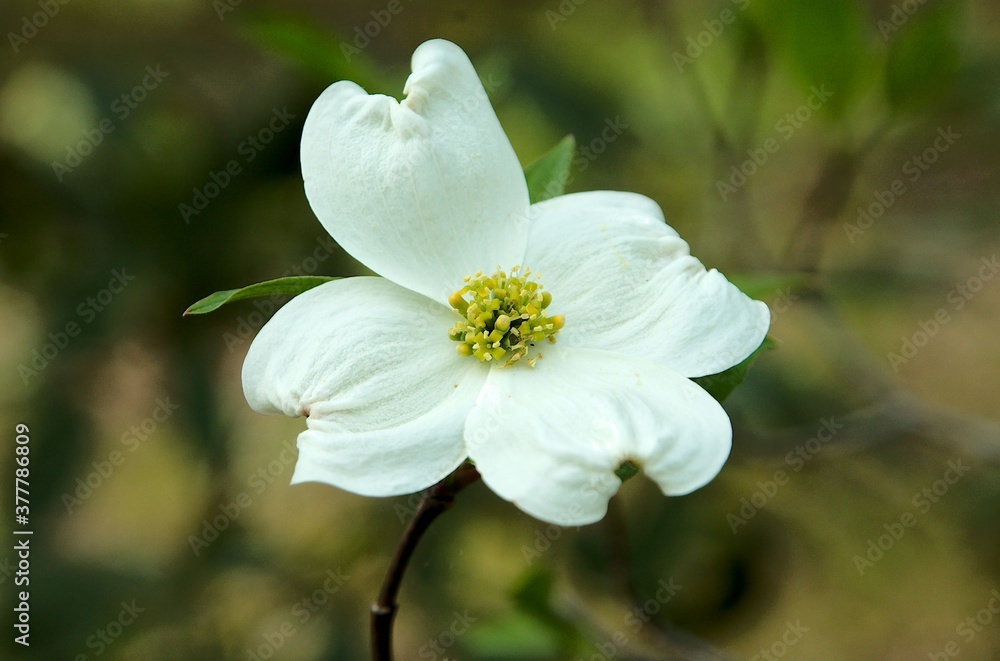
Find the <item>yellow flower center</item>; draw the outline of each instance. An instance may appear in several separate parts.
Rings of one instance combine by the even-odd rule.
[[[563,315],[547,316],[545,310],[553,299],[537,281],[537,276],[532,281],[530,269],[515,266],[509,274],[500,270],[487,277],[480,272],[464,278],[465,286],[449,297],[449,303],[461,318],[449,332],[449,337],[460,343],[457,348],[459,355],[474,356],[482,362],[503,361],[509,366],[524,358],[535,343],[547,340],[555,343],[555,336],[565,323]],[[526,362],[533,367],[537,358],[532,357]]]

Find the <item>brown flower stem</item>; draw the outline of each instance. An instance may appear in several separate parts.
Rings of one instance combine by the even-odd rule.
[[[480,479],[480,475],[474,466],[467,462],[445,479],[424,491],[422,499],[413,517],[403,535],[387,570],[378,598],[371,608],[371,623],[372,657],[374,661],[392,661],[392,630],[395,616],[398,610],[397,595],[406,569],[417,544],[433,521],[452,506],[455,497],[461,490]]]

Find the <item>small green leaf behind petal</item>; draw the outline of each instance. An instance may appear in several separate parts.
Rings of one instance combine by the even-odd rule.
[[[339,35],[317,25],[305,16],[290,12],[258,11],[247,10],[240,13],[235,25],[236,29],[256,44],[285,58],[302,70],[327,84],[335,80],[352,80],[368,90],[390,92],[395,89],[395,85],[380,73],[380,68],[345,35]]]
[[[786,272],[727,273],[727,279],[749,297],[755,299],[764,300],[777,296],[794,296],[796,300],[799,294],[812,288],[816,279],[814,274],[798,271]]]
[[[761,353],[776,348],[777,342],[767,335],[762,343],[753,353],[740,363],[720,373],[691,379],[721,403],[729,396],[736,387],[742,383],[752,364]]]
[[[296,295],[337,278],[328,276],[296,276],[275,279],[250,285],[242,288],[220,291],[210,295],[193,304],[182,314],[186,315],[203,314],[214,311],[225,304],[241,300],[252,298],[282,295]]]
[[[557,145],[544,155],[524,168],[524,172],[529,192],[529,199],[532,204],[562,195],[569,179],[571,166],[576,144],[573,135],[566,135]]]
[[[639,467],[630,461],[625,461],[615,470],[615,474],[623,483],[638,473],[640,469]]]
[[[527,614],[516,611],[487,618],[470,628],[468,637],[464,639],[467,652],[472,658],[525,659],[537,659],[556,658],[560,651],[560,637],[550,627]]]

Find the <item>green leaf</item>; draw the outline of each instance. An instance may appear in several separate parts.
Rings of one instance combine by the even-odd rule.
[[[570,175],[570,169],[576,145],[573,135],[567,135],[553,149],[523,169],[528,187],[531,204],[562,195]]]
[[[769,41],[777,46],[777,53],[795,75],[806,99],[816,95],[817,90],[830,94],[827,100],[820,99],[825,110],[835,117],[843,116],[865,84],[875,82],[872,73],[876,70],[877,58],[868,37],[869,19],[859,0],[757,0],[749,5],[748,13],[752,15]]]
[[[476,624],[465,640],[466,647],[473,658],[520,659],[546,659],[555,658],[560,651],[559,636],[548,627],[534,618],[526,614],[513,612]]]
[[[889,105],[893,111],[903,111],[919,108],[946,96],[958,70],[960,62],[956,23],[957,13],[955,3],[945,3],[930,5],[923,8],[893,33],[888,55],[885,84]]]
[[[704,389],[720,403],[726,399],[738,385],[742,383],[752,364],[761,353],[775,348],[776,342],[768,335],[759,347],[747,358],[737,365],[717,374],[696,378],[692,380]]]
[[[519,579],[513,588],[511,596],[517,605],[527,612],[548,616],[553,614],[551,600],[556,577],[546,568],[535,568],[525,572]]]
[[[553,594],[555,583],[555,577],[552,571],[544,566],[539,565],[528,569],[516,582],[511,592],[512,599],[519,611],[530,616],[551,632],[560,642],[559,647],[564,650],[573,648],[575,640],[579,638],[579,633],[574,623],[559,611],[553,603]],[[539,547],[536,542],[535,553],[540,556],[548,547]]]
[[[557,658],[588,657],[593,648],[594,620],[584,616],[576,609],[567,609],[555,598],[554,591],[556,578],[552,570],[540,563],[528,569],[516,582],[511,595],[518,611],[532,618],[549,632],[548,638],[556,643],[556,648],[562,652]],[[557,537],[551,534],[552,526],[537,529],[535,535],[534,552],[522,545],[526,561],[530,563],[547,550]],[[536,638],[540,638],[540,630],[530,631]],[[527,655],[517,655],[509,658],[526,659]]]
[[[337,278],[326,276],[298,276],[280,278],[251,285],[242,288],[220,291],[208,296],[193,304],[182,314],[186,315],[203,314],[214,311],[225,304],[250,298],[286,295],[296,295]]]
[[[252,41],[288,59],[302,70],[312,74],[325,84],[337,80],[352,80],[367,90],[388,92],[395,88],[381,76],[378,69],[360,48],[349,39],[342,39],[335,32],[319,27],[307,17],[287,12],[257,11],[245,10],[238,15],[237,29]]]
[[[787,295],[808,288],[816,277],[812,274],[798,271],[794,272],[766,272],[744,273],[728,273],[727,278],[750,298],[762,300],[778,295]]]

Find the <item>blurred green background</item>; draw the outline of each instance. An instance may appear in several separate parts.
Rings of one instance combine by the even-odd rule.
[[[13,644],[15,536],[0,549],[6,659],[359,659],[367,657],[367,610],[414,502],[411,498],[367,499],[316,484],[289,487],[294,440],[304,421],[258,416],[243,400],[239,374],[246,347],[270,310],[246,301],[205,317],[181,318],[186,306],[209,293],[296,272],[352,276],[363,269],[330,241],[306,204],[298,164],[298,142],[307,109],[324,87],[342,77],[399,97],[413,48],[430,37],[450,38],[470,53],[522,163],[533,161],[569,132],[580,144],[568,190],[629,189],[653,197],[699,258],[771,305],[777,349],[764,354],[727,404],[735,426],[734,453],[718,479],[689,497],[666,499],[645,478],[628,481],[603,522],[580,529],[550,529],[476,485],[430,531],[404,581],[396,639],[400,659],[889,659],[1000,658],[1000,530],[1000,404],[998,398],[1000,283],[996,277],[1000,94],[1000,9],[992,2],[796,0],[469,2],[312,2],[16,0],[0,7],[0,302],[0,407],[3,525],[13,527],[14,427],[26,422],[31,433],[31,648]]]

